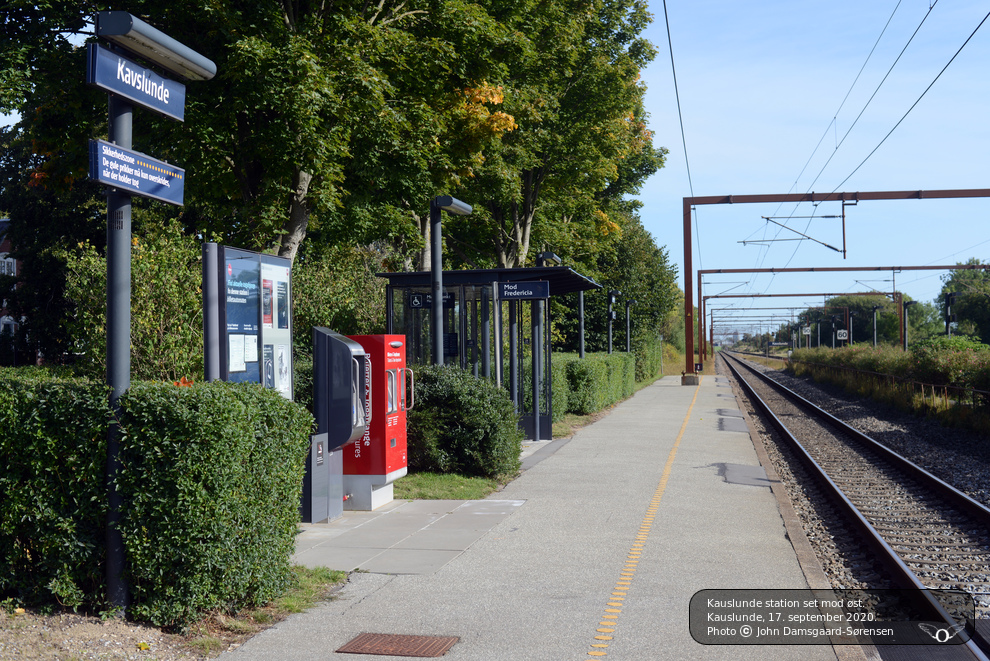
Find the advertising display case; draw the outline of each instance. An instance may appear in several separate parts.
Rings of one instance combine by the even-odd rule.
[[[211,243],[203,246],[204,262],[204,327],[205,361],[208,380],[218,379],[234,382],[255,382],[276,390],[285,398],[293,400],[291,298],[291,260],[283,258]]]

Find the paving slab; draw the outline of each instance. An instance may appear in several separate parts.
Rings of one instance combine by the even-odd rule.
[[[478,661],[588,659],[734,659],[759,661],[836,659],[832,647],[703,646],[690,637],[687,606],[695,591],[717,588],[808,588],[748,434],[722,422],[738,409],[726,382],[707,376],[696,386],[680,386],[680,377],[667,377],[646,388],[544,456],[488,501],[403,502],[336,535],[307,528],[300,536],[296,560],[308,564],[332,562],[345,569],[361,567],[335,599],[277,625],[220,657],[226,661],[397,659],[401,657],[338,654],[334,651],[362,633],[461,637],[443,659]],[[387,548],[344,546],[342,540],[369,532],[367,542],[379,539],[376,527],[391,521],[408,523],[420,515],[423,526]],[[530,452],[531,457],[549,447],[546,443]],[[359,562],[355,553],[361,549],[369,556]]]

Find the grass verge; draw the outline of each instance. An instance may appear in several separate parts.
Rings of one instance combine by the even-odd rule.
[[[183,646],[201,657],[211,657],[235,644],[240,643],[292,614],[305,611],[328,598],[347,581],[347,573],[325,568],[308,568],[296,565],[292,567],[293,575],[292,585],[286,592],[272,603],[261,607],[244,609],[234,615],[219,613],[210,614],[188,627],[185,633]]]
[[[494,492],[508,480],[501,480],[477,477],[467,477],[455,474],[441,474],[424,472],[410,474],[398,480],[393,483],[394,495],[395,499],[460,500],[472,500],[481,499]]]

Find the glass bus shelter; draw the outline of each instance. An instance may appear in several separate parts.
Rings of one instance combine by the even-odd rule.
[[[506,387],[521,418],[521,425],[528,438],[534,438],[534,411],[538,410],[540,439],[550,440],[552,414],[551,353],[549,313],[544,314],[543,300],[496,301],[498,283],[544,281],[548,283],[550,297],[600,288],[599,284],[568,267],[552,266],[527,268],[443,271],[443,341],[444,363],[456,364],[480,377],[493,379],[501,387]],[[432,318],[431,271],[399,273],[378,273],[379,277],[388,279],[386,302],[386,334],[405,334],[407,340],[407,364],[432,364]],[[537,384],[540,398],[532,397],[533,383]]]

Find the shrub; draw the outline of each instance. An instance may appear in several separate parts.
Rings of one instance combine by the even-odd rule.
[[[184,234],[178,221],[171,221],[159,229],[133,238],[131,260],[131,370],[134,379],[177,381],[184,376],[200,381],[203,374],[203,349],[201,248],[198,240]],[[75,309],[68,326],[73,338],[77,369],[84,375],[101,380],[106,371],[106,260],[92,244],[82,242],[73,251],[60,253],[67,263],[66,297],[73,301]]]
[[[553,353],[551,361],[551,380],[552,422],[560,421],[569,411],[570,387],[567,375],[567,363],[577,359],[576,354]],[[531,360],[528,359],[522,368],[523,374],[523,390],[521,394],[524,409],[528,411],[532,408],[532,379]],[[548,405],[545,396],[540,401],[541,413],[546,414]]]
[[[0,575],[0,595],[14,595],[25,604],[47,603],[54,599],[74,607],[85,601],[100,602],[103,591],[102,559],[106,493],[104,480],[108,410],[106,389],[103,385],[79,379],[62,380],[40,369],[0,369],[0,451],[4,468],[0,475],[0,561],[5,569]]]
[[[985,380],[985,375],[990,369],[990,346],[962,337],[936,337],[919,342],[912,348],[914,376],[915,380],[936,385],[950,385],[968,388],[978,388]]]
[[[293,549],[311,416],[301,407],[258,385],[214,383],[184,388],[158,383],[135,383],[121,400],[121,463],[117,486],[125,501],[120,523],[127,556],[127,579],[132,593],[131,616],[163,626],[181,626],[204,610],[231,609],[263,603],[278,595],[290,579],[288,564]],[[109,416],[106,386],[82,379],[63,379],[39,369],[0,369],[0,450],[4,463],[0,483],[4,496],[0,501],[0,596],[16,596],[22,603],[103,606],[106,441]]]
[[[579,414],[591,414],[609,405],[605,385],[608,381],[608,367],[605,361],[600,358],[601,354],[586,354],[585,359],[572,362],[567,365],[567,371],[571,393],[569,408],[571,412]]]
[[[572,395],[568,372],[570,363],[580,360],[577,354],[559,353],[553,353],[551,360],[553,415],[553,422],[561,421],[570,410],[570,403]]]
[[[416,407],[408,416],[408,458],[410,468],[419,471],[462,474],[466,476],[495,477],[512,475],[518,470],[522,433],[518,426],[518,417],[506,392],[487,380],[473,377],[470,373],[453,366],[423,366],[416,371]]]
[[[651,381],[659,375],[662,359],[663,343],[658,336],[641,336],[635,338],[633,344],[633,353],[635,357],[635,374],[636,382]]]
[[[128,580],[134,602],[130,610],[134,616],[165,627],[186,624],[200,612],[215,609],[232,610],[265,603],[282,592],[290,580],[289,559],[293,551],[305,460],[313,418],[301,407],[258,385],[215,382],[184,388],[149,383],[134,385],[121,401],[122,469],[117,485],[127,505],[120,524],[128,556]]]
[[[568,376],[571,391],[570,412],[581,414],[591,414],[632,395],[635,391],[636,362],[633,354],[616,352],[612,354],[600,353],[586,354],[585,359],[572,361],[567,364]]]

